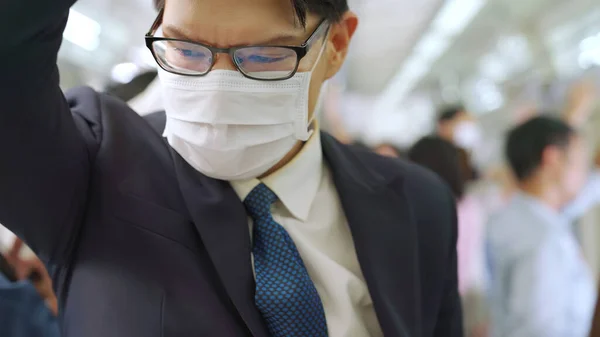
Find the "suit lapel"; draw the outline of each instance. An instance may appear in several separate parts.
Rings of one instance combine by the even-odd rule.
[[[251,265],[251,247],[249,230],[245,208],[231,187],[229,183],[205,177],[192,168],[176,151],[169,147],[174,163],[176,175],[185,204],[195,226],[224,286],[237,310],[254,337],[267,337],[268,333],[262,317],[256,308],[254,303],[255,283]],[[162,134],[165,127],[166,117],[165,112],[159,112],[143,117],[157,133]]]
[[[395,191],[402,191],[402,181],[397,171],[387,175],[375,173],[367,168],[355,154],[339,144],[330,136],[323,134],[322,139],[324,155],[330,167],[337,190],[354,239],[357,255],[371,295],[379,322],[386,336],[420,336],[420,295],[417,242],[417,233],[406,196]]]
[[[251,246],[249,230],[245,208],[230,185],[226,182],[208,178],[200,174],[184,161],[175,151],[171,149],[175,163],[175,167],[181,191],[190,214],[222,282],[226,289],[231,299],[247,326],[255,337],[268,337],[268,332],[260,314],[254,304],[255,282],[251,267]]]

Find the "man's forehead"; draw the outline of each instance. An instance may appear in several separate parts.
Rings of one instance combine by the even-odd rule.
[[[222,47],[237,45],[268,43],[273,44],[295,44],[303,42],[298,40],[306,37],[307,30],[299,24],[290,0],[281,0],[179,0],[175,1],[167,1],[163,18],[163,32],[170,37],[186,39]],[[307,29],[312,28],[318,24],[318,19],[308,15]]]
[[[292,0],[180,0],[166,1],[165,8],[168,16],[170,13],[174,15],[168,19],[181,19],[181,21],[195,21],[200,20],[208,22],[217,22],[222,25],[234,24],[240,27],[244,22],[251,23],[262,22],[261,26],[269,25],[286,27],[289,29],[304,29],[298,23],[298,19],[293,4]]]

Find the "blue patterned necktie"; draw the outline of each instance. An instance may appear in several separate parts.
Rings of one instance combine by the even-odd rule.
[[[272,218],[270,207],[277,200],[277,196],[263,183],[254,188],[244,201],[247,210],[254,222],[253,237],[253,250],[256,279],[256,288],[255,299],[256,305],[266,322],[272,337],[328,337],[326,320],[323,306],[318,293],[306,269],[298,251],[293,241],[285,229]]]

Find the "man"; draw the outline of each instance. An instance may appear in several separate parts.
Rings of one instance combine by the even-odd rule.
[[[491,280],[492,336],[531,337],[584,337],[588,334],[596,296],[594,280],[581,252],[570,223],[574,215],[581,212],[582,203],[569,206],[576,196],[591,200],[590,193],[594,194],[597,202],[600,189],[597,175],[585,186],[588,173],[588,160],[584,142],[574,129],[561,120],[548,117],[536,117],[509,132],[506,148],[506,155],[517,180],[520,192],[513,199],[488,225],[487,237],[490,256]]]
[[[52,269],[61,311],[64,337],[179,336],[461,336],[461,317],[456,281],[456,219],[453,198],[438,178],[411,165],[339,144],[328,135],[319,133],[312,114],[322,83],[340,70],[358,21],[344,0],[168,0],[145,38],[159,65],[166,112],[142,118],[121,102],[83,87],[62,96],[54,63],[71,1],[11,0],[1,8],[0,27],[11,32],[1,46],[0,59],[7,66],[2,73],[0,131],[0,221],[25,240]]]

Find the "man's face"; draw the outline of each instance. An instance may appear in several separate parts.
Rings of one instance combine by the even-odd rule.
[[[166,0],[162,29],[164,36],[189,40],[220,48],[248,45],[279,45],[300,46],[318,26],[323,18],[307,13],[306,27],[302,27],[296,17],[290,0]],[[349,42],[357,23],[356,17],[349,12],[340,23],[333,24],[326,40],[322,39],[310,49],[308,54],[300,61],[298,72],[307,72],[314,68],[310,86],[309,103],[310,119],[318,98],[322,83],[338,71],[344,60]],[[228,54],[218,54],[213,69],[236,70]],[[317,63],[317,58],[322,47],[326,48]]]
[[[586,143],[578,136],[574,136],[571,140],[564,154],[564,159],[560,165],[559,174],[560,189],[562,190],[566,201],[573,199],[579,192],[585,183],[586,180],[589,173],[589,161]]]

